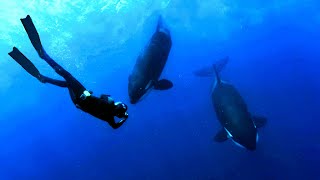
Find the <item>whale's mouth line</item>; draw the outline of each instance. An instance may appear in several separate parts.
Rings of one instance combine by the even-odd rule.
[[[150,80],[146,86],[144,87],[146,88],[142,88],[144,91],[143,95],[138,98],[131,98],[130,96],[130,102],[133,104],[135,104],[141,101],[148,96],[151,91],[152,87],[152,84],[153,80]]]
[[[144,94],[140,97],[138,101],[140,101],[146,98],[150,93],[152,88],[151,89],[151,84],[150,87],[148,87],[146,86]]]

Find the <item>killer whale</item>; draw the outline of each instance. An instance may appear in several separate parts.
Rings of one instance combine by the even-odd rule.
[[[217,142],[223,142],[230,139],[236,144],[249,150],[255,150],[259,138],[257,128],[263,127],[266,123],[267,119],[261,116],[255,116],[250,113],[247,105],[245,101],[238,91],[233,85],[222,80],[219,73],[228,62],[230,57],[227,57],[222,59],[210,67],[199,70],[194,72],[196,76],[205,77],[210,77],[215,76],[215,82],[212,88],[211,95],[211,99],[217,118],[219,122],[222,127],[220,131],[215,135],[214,140]]]
[[[151,38],[149,42],[144,49],[139,55],[133,69],[131,74],[129,75],[128,84],[128,92],[131,104],[136,104],[148,91],[152,89],[161,90],[165,90],[169,89],[173,87],[173,83],[167,79],[163,79],[159,80],[168,58],[171,49],[172,43],[171,37],[169,29],[165,26],[163,21],[162,16],[159,16],[157,27],[155,32]]]

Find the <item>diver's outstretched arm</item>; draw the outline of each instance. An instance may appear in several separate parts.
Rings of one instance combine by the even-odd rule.
[[[117,129],[123,125],[123,124],[126,120],[126,118],[121,120],[122,121],[116,122],[115,123],[114,117],[112,120],[108,121],[109,125],[114,129]]]
[[[14,47],[13,46],[13,50],[11,52],[7,53],[31,75],[36,78],[41,82],[44,83],[49,83],[58,86],[63,87],[67,87],[67,83],[66,81],[56,80],[42,75],[32,62],[22,53],[20,52],[18,48]]]

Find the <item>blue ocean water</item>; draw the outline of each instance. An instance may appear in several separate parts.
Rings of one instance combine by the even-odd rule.
[[[109,180],[144,179],[167,180],[176,179],[205,180],[244,179],[249,180],[320,179],[319,170],[320,155],[319,110],[320,104],[319,55],[320,3],[314,0],[261,1],[245,0],[230,1],[220,0],[109,0],[88,1],[80,0],[55,0],[51,1],[35,0],[14,0],[0,2],[0,96],[1,100],[0,117],[0,180],[27,179],[38,180],[65,179],[104,179]],[[35,52],[19,19],[30,14],[40,34],[43,44],[50,55],[96,95],[103,93],[111,94],[115,99],[129,103],[127,90],[128,78],[138,55],[155,30],[158,15],[162,14],[171,31],[173,44],[167,64],[162,76],[174,82],[174,88],[167,91],[152,91],[142,101],[135,105],[129,105],[129,119],[119,130],[113,130],[104,122],[78,110],[72,103],[67,90],[47,84],[42,84],[28,74],[15,62],[8,55],[14,45],[33,61],[42,73],[51,77],[60,78]],[[203,78],[195,77],[192,72],[228,55],[231,60],[221,74],[223,79],[234,84],[245,98],[252,113],[268,117],[268,124],[259,130],[260,139],[256,151],[252,152],[239,148],[230,141],[219,143],[213,142],[213,137],[221,128],[215,116],[210,98],[210,90],[213,78]]]

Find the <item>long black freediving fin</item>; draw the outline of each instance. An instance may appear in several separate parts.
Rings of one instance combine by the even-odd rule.
[[[38,53],[41,58],[43,54],[44,53],[43,50],[44,50],[39,36],[38,31],[37,31],[35,26],[30,16],[28,15],[24,18],[20,19],[25,29],[32,44]]]
[[[41,82],[44,83],[48,83],[53,84],[60,87],[68,87],[68,83],[66,81],[58,80],[41,75],[39,71],[31,61],[22,53],[15,47],[14,46],[12,51],[8,53],[17,63],[31,75],[36,78]]]
[[[219,74],[225,66],[226,66],[229,61],[229,56],[227,56],[219,60],[212,65],[205,67],[202,68],[193,72],[194,75],[200,77],[213,77],[215,75],[214,66]]]
[[[15,47],[12,48],[14,49],[10,52],[8,54],[18,63],[31,75],[39,79],[41,76],[40,72],[39,71],[31,61],[25,56]]]

